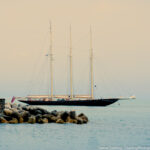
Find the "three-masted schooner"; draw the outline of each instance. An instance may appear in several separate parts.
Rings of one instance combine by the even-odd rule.
[[[69,60],[70,68],[70,95],[54,95],[53,92],[53,55],[52,36],[52,28],[50,23],[50,50],[49,54],[50,60],[50,95],[32,95],[24,97],[18,98],[17,97],[18,101],[32,105],[64,105],[89,106],[106,106],[114,103],[118,101],[119,100],[135,98],[136,97],[122,98],[107,98],[95,99],[94,96],[93,92],[94,92],[93,88],[94,83],[93,82],[93,56],[92,37],[92,31],[90,27],[90,95],[74,95],[73,92],[73,84],[72,79],[73,81],[72,64],[72,41],[71,28],[71,24],[70,27],[70,53],[69,57],[70,61]]]

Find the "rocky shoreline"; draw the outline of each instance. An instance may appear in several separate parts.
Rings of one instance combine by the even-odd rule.
[[[24,123],[28,123],[32,124],[37,123],[43,124],[44,123],[62,123],[60,124],[67,123],[84,124],[88,122],[88,118],[82,113],[78,115],[77,116],[75,111],[69,111],[71,112],[65,111],[58,111],[54,110],[50,112],[42,108],[38,107],[33,107],[35,106],[16,104],[6,103],[5,106],[5,110],[4,108],[3,113],[0,114],[0,123],[7,123],[11,124]]]

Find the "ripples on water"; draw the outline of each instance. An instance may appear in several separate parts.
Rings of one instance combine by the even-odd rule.
[[[123,102],[120,107],[117,104],[106,107],[63,107],[45,106],[46,109],[51,110],[57,109],[58,110],[75,110],[79,113],[82,112],[86,114],[90,120],[88,124],[83,125],[69,124],[33,124],[19,124],[15,125],[5,124],[0,124],[0,150],[51,150],[102,150],[107,149],[120,150],[130,148],[139,147],[140,150],[150,149],[150,105],[141,106],[139,105],[135,105],[136,101],[132,102]]]

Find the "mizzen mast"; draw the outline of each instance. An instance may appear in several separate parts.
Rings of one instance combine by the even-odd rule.
[[[95,98],[94,97],[93,90],[93,52],[92,39],[92,29],[90,26],[90,91],[91,99]]]
[[[51,78],[50,85],[50,91],[51,99],[53,99],[53,53],[52,40],[52,26],[50,21],[50,56],[49,54],[50,58],[50,80]]]
[[[70,99],[73,99],[73,80],[72,82],[73,77],[71,76],[73,76],[72,69],[72,37],[71,28],[71,24],[70,27],[70,57],[69,55],[70,59]]]

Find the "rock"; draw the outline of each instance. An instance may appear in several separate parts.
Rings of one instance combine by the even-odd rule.
[[[19,117],[18,121],[19,123],[23,123],[24,121],[25,120],[21,117]]]
[[[59,113],[55,110],[50,113],[54,116],[57,116],[58,114]]]
[[[77,117],[77,124],[83,124],[83,120],[81,118]]]
[[[8,121],[12,120],[12,117],[11,116],[3,115],[3,118],[7,120]]]
[[[42,116],[43,115],[39,114],[37,115],[36,116],[36,121],[38,124],[39,119],[43,118],[42,117]]]
[[[88,118],[82,113],[77,116],[75,111],[69,111],[71,112],[65,111],[59,111],[59,112],[55,110],[51,112],[48,111],[42,108],[38,107],[34,107],[29,105],[23,106],[19,104],[20,105],[7,103],[5,104],[5,108],[3,112],[0,116],[0,123],[13,123],[11,124],[18,123],[53,123],[51,122],[58,123],[72,123],[81,124],[86,123],[88,122]]]
[[[17,124],[18,122],[19,121],[15,118],[11,118],[13,119],[8,122],[11,124]]]
[[[73,119],[77,118],[76,117],[76,112],[74,111],[70,111],[69,115],[70,113],[70,118]]]
[[[56,119],[53,119],[53,115],[49,114],[45,114],[41,116],[43,117],[41,118],[47,118],[49,123],[54,122],[56,122],[57,119],[55,116]]]
[[[65,123],[64,120],[63,121],[60,117],[57,121],[56,119],[56,123],[60,123],[61,124]]]
[[[21,118],[21,114],[17,113],[19,112],[14,111],[11,116],[12,117],[18,119],[19,119],[20,116]]]
[[[77,123],[79,122],[75,119],[73,119],[69,122],[72,123],[78,124]]]
[[[10,109],[14,112],[18,112],[17,108],[12,108]]]
[[[83,123],[87,123],[88,121],[87,115],[86,117],[83,113],[79,114],[78,117],[82,119]]]
[[[66,122],[69,123],[73,123],[77,124],[77,120],[75,119],[70,118],[70,116],[68,117]]]
[[[59,118],[55,116],[51,116],[51,118],[49,120],[50,123],[53,123],[57,121],[58,119]]]
[[[62,120],[66,122],[69,115],[70,114],[66,111],[62,113],[60,117],[61,117]]]
[[[42,119],[43,123],[48,123],[48,119],[46,118],[44,118]]]
[[[0,123],[8,123],[8,122],[4,117],[0,117]]]
[[[8,116],[11,116],[13,112],[12,110],[8,109],[4,109],[3,113]]]
[[[27,111],[27,106],[28,105],[22,107],[23,110]]]
[[[24,120],[24,122],[27,122],[29,117],[32,115],[27,111],[25,111],[20,114],[20,115]]]
[[[43,123],[42,120],[42,118],[39,118],[35,121],[38,123]]]
[[[11,109],[11,104],[9,103],[5,103],[5,108],[7,109]]]
[[[17,106],[22,108],[24,106],[21,104],[17,104],[19,105]]]
[[[36,117],[34,116],[30,116],[28,119],[28,123],[34,124],[35,122],[36,124]]]
[[[11,104],[12,109],[13,108],[16,108],[16,110],[18,106],[16,105],[18,104],[13,103],[15,104]]]
[[[22,107],[18,107],[17,109],[18,111],[22,111]]]
[[[42,108],[37,107],[37,108],[34,109],[35,113],[38,114],[39,114],[39,113],[43,115],[44,114],[49,114],[50,112]]]
[[[47,123],[48,123],[48,119],[46,118],[39,118],[37,121],[37,123],[42,123],[40,124]]]
[[[42,111],[37,109],[38,110],[34,109],[36,110],[32,110],[31,113],[35,115],[41,114],[42,116]]]

